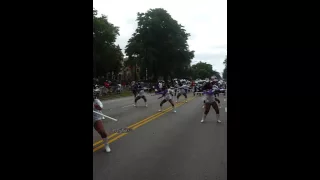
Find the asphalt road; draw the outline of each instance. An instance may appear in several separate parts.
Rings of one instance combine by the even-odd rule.
[[[158,112],[160,101],[156,98],[160,96],[147,96],[148,102],[148,107],[144,107],[144,103],[142,99],[138,101],[138,107],[133,107],[133,97],[129,97],[113,100],[103,102],[105,108],[103,113],[119,120],[117,122],[105,119],[104,124],[106,129],[109,133],[109,141],[112,152],[106,153],[101,143],[101,139],[97,133],[93,130],[93,179],[96,180],[227,180],[227,98],[220,95],[221,107],[220,111],[222,123],[218,124],[216,121],[214,110],[211,109],[205,123],[200,123],[203,111],[202,106],[202,97],[195,97],[189,92],[188,103],[177,103],[177,113],[172,113],[169,103],[164,104],[164,112]],[[133,129],[130,133],[113,133],[114,129],[124,128],[129,127]],[[180,102],[184,101],[184,97],[180,97]]]

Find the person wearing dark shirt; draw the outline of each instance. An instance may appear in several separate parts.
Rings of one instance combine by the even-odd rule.
[[[137,85],[134,80],[131,84],[131,89],[134,96],[134,98],[136,98],[137,92]]]

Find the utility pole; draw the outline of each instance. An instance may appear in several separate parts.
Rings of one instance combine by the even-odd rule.
[[[147,72],[147,67],[146,70],[146,80],[148,80],[147,77],[148,77]]]
[[[147,47],[145,50],[145,58],[144,61],[145,59],[145,64],[147,64]],[[146,80],[148,80],[147,67],[146,68]]]

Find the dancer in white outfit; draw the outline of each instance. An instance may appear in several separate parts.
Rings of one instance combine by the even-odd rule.
[[[169,101],[169,102],[172,106],[173,110],[172,108],[173,112],[176,112],[175,107],[175,106],[172,99],[173,95],[174,92],[171,90],[167,88],[169,87],[164,86],[162,89],[162,93],[161,91],[162,96],[157,99],[159,99],[164,97],[165,98],[161,101],[160,106],[160,110],[158,111],[162,111],[162,106],[165,102]]]
[[[182,85],[181,83],[179,86],[179,93],[178,93],[176,102],[180,101],[179,100],[179,98],[182,94],[185,98],[185,102],[187,102],[187,96],[188,86],[185,84]]]
[[[106,152],[111,152],[111,150],[107,140],[107,134],[104,128],[102,120],[102,116],[93,112],[93,125],[95,129],[100,135],[103,140],[105,147]],[[103,105],[99,99],[97,99],[93,98],[93,111],[100,113],[103,108]]]
[[[203,91],[204,89],[203,93],[205,97],[204,104],[204,109],[205,107],[204,113],[201,122],[202,124],[206,118],[207,115],[209,111],[211,106],[212,106],[216,113],[217,122],[220,123],[221,123],[220,118],[220,113],[217,100],[220,101],[215,97],[214,92],[212,89],[212,84],[210,83],[208,83],[204,86]]]

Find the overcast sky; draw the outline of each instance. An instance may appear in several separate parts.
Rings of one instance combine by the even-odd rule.
[[[172,17],[185,27],[186,31],[191,34],[188,41],[190,50],[195,50],[195,57],[192,62],[192,65],[200,61],[212,64],[214,70],[216,70],[221,73],[224,68],[223,62],[227,54],[227,0],[93,0],[93,7],[97,10],[99,14],[103,14],[107,15],[109,21],[120,28],[120,35],[117,39],[117,42],[124,51],[127,42],[134,32],[137,26],[136,17],[137,19],[137,12],[145,12],[151,8],[165,8]]]

